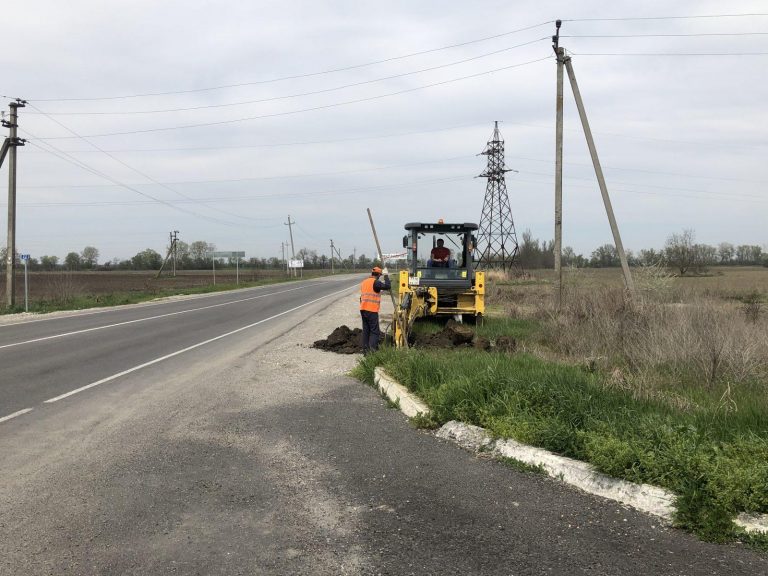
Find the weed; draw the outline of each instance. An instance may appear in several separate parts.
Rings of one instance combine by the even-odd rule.
[[[361,373],[372,374],[373,365],[385,365],[388,372],[426,401],[432,411],[428,425],[435,426],[454,419],[485,427],[497,437],[508,437],[591,463],[602,472],[627,480],[662,486],[678,495],[677,524],[709,540],[722,541],[737,538],[757,548],[768,549],[768,536],[744,536],[730,522],[737,512],[768,513],[768,328],[760,307],[765,301],[766,270],[731,270],[706,277],[673,278],[660,267],[650,267],[635,274],[638,290],[633,299],[627,299],[616,270],[568,272],[563,281],[563,306],[556,312],[550,286],[517,284],[505,277],[495,288],[489,281],[488,310],[493,312],[477,333],[491,339],[508,334],[521,342],[523,350],[535,350],[537,354],[491,355],[473,350],[449,351],[384,351],[365,359]],[[754,305],[759,311],[751,317],[743,306]]]
[[[742,299],[742,310],[747,320],[752,323],[757,323],[759,319],[762,305],[761,293],[754,291]]]
[[[604,375],[586,373],[579,367],[548,362],[528,355],[492,356],[472,350],[445,352],[412,350],[405,354],[392,351],[367,357],[364,362],[383,362],[388,372],[425,400],[431,409],[430,426],[454,419],[485,427],[498,437],[509,437],[591,463],[600,471],[620,478],[662,486],[678,494],[680,504],[677,523],[712,541],[733,537],[731,519],[737,511],[768,513],[768,423],[760,406],[743,402],[734,410],[740,393],[731,388],[713,397],[702,396],[702,404],[694,410],[683,410],[655,398],[637,398],[620,388],[608,386]]]
[[[548,473],[542,464],[534,465],[509,457],[500,457],[499,461],[505,465],[520,472],[533,473],[547,476]]]
[[[440,423],[434,419],[431,413],[426,414],[422,413],[418,413],[418,414],[410,419],[411,422],[416,428],[421,429],[433,430],[440,427]]]

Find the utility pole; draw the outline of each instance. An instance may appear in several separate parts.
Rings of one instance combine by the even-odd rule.
[[[563,85],[564,49],[559,46],[559,34],[562,20],[556,20],[556,35],[552,37],[554,50],[556,54],[557,62],[556,122],[556,160],[555,183],[555,235],[554,256],[555,278],[555,301],[557,310],[561,309],[562,297],[562,270],[561,266],[562,244],[562,183],[563,161]]]
[[[25,108],[26,101],[17,99],[9,104],[10,110],[10,116],[8,121],[2,120],[2,126],[9,128],[9,136],[4,142],[0,156],[0,166],[7,152],[9,156],[8,216],[8,226],[6,268],[6,301],[7,307],[12,308],[15,304],[15,270],[16,236],[15,226],[16,222],[16,208],[17,146],[23,146],[26,141],[17,137],[18,119],[18,108]]]
[[[287,272],[287,263],[285,259],[285,243],[281,241],[281,245],[282,263],[285,265],[286,269],[286,274]]]
[[[169,232],[169,245],[167,253],[155,278],[155,279],[159,279],[169,259],[173,256],[173,276],[176,277],[176,247],[177,237],[178,231]]]
[[[288,215],[288,222],[283,224],[288,226],[289,227],[289,231],[291,247],[291,256],[292,260],[295,260],[295,254],[294,243],[292,233],[292,224],[296,224],[294,220],[292,223],[290,215]],[[294,269],[294,276],[295,274],[295,267]]]
[[[172,247],[173,249],[173,277],[176,277],[177,263],[177,258],[178,236],[179,230],[174,230],[171,236]]]
[[[626,288],[631,295],[634,291],[634,285],[612,206],[592,135],[588,120],[573,69],[570,56],[564,56],[564,62],[578,110],[585,136],[587,142],[606,211],[623,271]]]
[[[331,256],[331,266],[332,276],[334,273],[334,243],[332,239],[330,240]]]

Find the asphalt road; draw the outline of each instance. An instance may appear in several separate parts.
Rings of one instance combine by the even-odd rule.
[[[181,314],[27,344],[17,343],[62,334],[42,323],[0,328],[0,354],[4,413],[10,385],[32,411],[0,423],[0,574],[319,574],[417,574],[762,575],[768,573],[768,556],[738,547],[706,544],[685,533],[660,526],[656,519],[568,488],[557,481],[475,457],[412,426],[400,412],[389,408],[376,391],[345,375],[357,359],[311,349],[310,344],[342,323],[357,325],[355,291],[338,294],[344,282],[327,282],[320,287],[311,282],[296,300],[276,288],[179,302],[120,313],[58,320],[69,332],[186,310]],[[22,383],[7,380],[9,364],[28,347],[36,350],[41,367],[15,374],[35,376],[28,392]],[[50,403],[45,400],[257,322],[265,321]],[[274,291],[273,296],[198,312],[192,310]],[[90,345],[115,349],[115,359],[98,359],[86,353]],[[327,294],[327,298],[289,310]],[[211,313],[207,321],[192,316]],[[156,339],[179,338],[167,344]],[[68,366],[71,357],[82,365]]]
[[[236,331],[263,331],[269,327],[261,326],[292,310],[354,285],[356,280],[346,279],[330,281],[325,280],[290,283],[138,306],[130,306],[90,313],[58,316],[48,319],[0,327],[0,418],[35,406],[72,391],[179,352],[197,357],[201,354],[214,354],[217,346],[228,346],[231,338],[251,336]],[[218,337],[223,341],[200,345]]]

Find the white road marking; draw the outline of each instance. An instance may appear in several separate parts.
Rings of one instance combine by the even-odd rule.
[[[111,381],[144,368],[161,362],[187,352],[200,347],[251,328],[307,306],[319,301],[357,288],[357,286],[352,286],[305,303],[267,318],[237,329],[198,343],[166,355],[128,369],[55,397],[44,401],[46,403],[53,403],[78,393],[94,387]]]
[[[219,307],[230,305],[290,292],[315,286],[318,284],[309,284],[311,285],[302,286],[267,294],[262,294],[238,300],[210,305],[202,307],[169,313],[117,323],[48,336],[38,338],[4,345],[0,345],[0,349],[8,348],[50,340],[111,328],[158,319],[199,311]]]
[[[14,413],[4,417],[0,417],[0,423],[10,420],[14,418],[30,412],[34,409],[32,408],[25,408],[27,409],[20,410]]]

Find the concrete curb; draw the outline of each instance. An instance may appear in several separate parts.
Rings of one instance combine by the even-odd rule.
[[[414,417],[420,414],[429,414],[429,408],[417,397],[400,384],[388,376],[382,368],[376,367],[374,371],[374,381],[378,388],[383,393],[393,402],[399,405],[400,410],[409,417]]]
[[[598,472],[590,464],[554,454],[544,449],[528,446],[509,439],[493,440],[488,432],[482,428],[451,420],[437,431],[436,435],[441,438],[452,440],[462,447],[475,453],[481,451],[496,457],[511,458],[533,466],[540,466],[551,476],[591,494],[616,501],[661,518],[665,523],[670,524],[674,513],[674,494],[660,488],[644,484],[637,484],[610,477]]]
[[[756,533],[760,532],[768,534],[768,514],[758,514],[740,513],[734,521],[736,525],[742,528],[749,533]]]
[[[671,524],[675,511],[675,495],[667,490],[647,484],[638,484],[610,477],[597,471],[592,465],[555,454],[543,449],[525,445],[510,439],[494,439],[485,429],[456,421],[449,421],[436,432],[436,437],[448,440],[473,453],[481,452],[496,457],[512,458],[533,466],[540,466],[551,476],[591,494],[618,502],[662,519],[667,524]],[[399,403],[401,411],[410,417],[429,414],[429,408],[411,392],[386,374],[382,368],[376,367],[374,373],[374,381],[382,392],[393,402]],[[768,533],[768,514],[753,514],[741,513],[733,522],[748,533]]]

